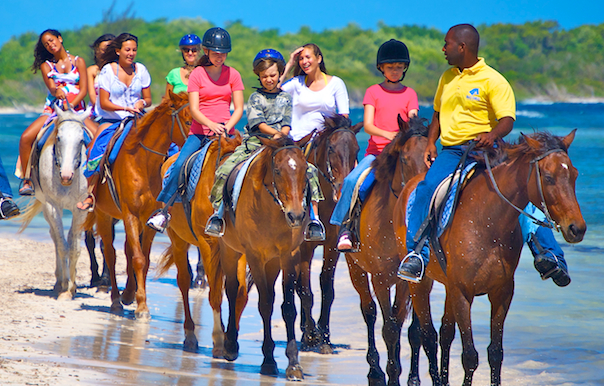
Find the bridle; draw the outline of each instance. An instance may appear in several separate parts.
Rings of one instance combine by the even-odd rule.
[[[184,139],[186,139],[188,135],[185,132],[183,123],[182,118],[178,115],[183,109],[189,106],[188,102],[177,109],[171,106],[171,122],[170,139],[170,143],[173,142],[173,135],[175,127],[175,122],[177,124]],[[163,157],[168,158],[168,154],[165,154],[154,150],[144,145],[142,141],[139,142],[142,148],[152,153],[159,155]]]
[[[530,218],[535,224],[559,231],[560,227],[553,219],[550,214],[546,204],[541,181],[541,176],[539,164],[538,162],[551,154],[565,151],[562,149],[552,149],[537,157],[530,161],[529,171],[527,179],[527,185],[530,178],[534,166],[535,173],[536,175],[537,185],[541,200],[541,209],[545,216],[547,221],[542,221],[536,218],[522,209],[516,206],[501,193],[494,178],[488,158],[487,152],[484,152],[484,156],[487,173],[489,176],[495,190],[502,199],[520,213]]]
[[[331,144],[331,137],[335,134],[339,132],[346,132],[350,133],[354,136],[356,135],[352,129],[346,128],[338,128],[328,135],[325,141],[326,144],[325,149],[325,162],[327,174],[322,171],[321,168],[317,167],[317,169],[322,177],[329,183],[332,189],[332,193],[336,196],[339,192],[335,184],[336,177],[333,174],[333,168],[329,157],[330,153],[335,152]],[[318,147],[313,140],[312,148],[313,156],[313,161],[312,163],[316,166],[318,166],[317,162],[317,157]]]
[[[290,149],[301,149],[295,145],[288,145],[277,149],[273,152],[271,164],[272,164],[272,192],[265,183],[263,183],[264,187],[271,196],[275,202],[280,208],[283,213],[285,213],[285,207],[282,201],[279,197],[279,193],[277,188],[275,184],[275,169],[276,171],[275,162],[275,158],[277,153],[283,150]],[[304,198],[302,204],[304,209],[306,210],[307,204],[307,200],[306,200],[308,189],[308,181],[306,180],[303,196]]]
[[[59,121],[62,124],[66,122],[73,122],[78,124],[82,130],[83,134],[88,134],[88,141],[86,141],[86,137],[83,135],[79,145],[85,148],[90,141],[90,134],[88,130],[84,124],[80,121],[75,119],[63,119]],[[62,160],[62,155],[59,150],[57,153],[56,142],[53,146],[53,155],[54,163],[56,167],[60,167]],[[81,165],[82,157],[80,157],[75,159],[74,169],[77,170]],[[55,129],[58,133],[58,121]],[[57,143],[60,139],[57,135],[56,139]]]

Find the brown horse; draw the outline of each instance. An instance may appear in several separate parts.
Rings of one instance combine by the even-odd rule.
[[[432,322],[429,300],[433,279],[443,283],[446,288],[445,310],[440,331],[441,361],[440,379],[432,380],[437,384],[449,385],[448,370],[451,344],[455,335],[455,323],[459,326],[462,339],[462,363],[465,371],[464,386],[471,385],[473,373],[478,366],[478,355],[473,342],[471,319],[471,306],[475,296],[487,294],[491,305],[491,342],[487,349],[491,373],[491,385],[500,385],[503,354],[502,340],[504,322],[512,300],[514,289],[514,274],[518,263],[523,242],[518,219],[519,210],[531,202],[544,210],[558,226],[567,242],[576,243],[583,239],[586,228],[575,194],[575,181],[578,174],[566,151],[576,135],[574,131],[562,138],[544,132],[521,137],[518,144],[501,146],[499,152],[499,165],[493,168],[491,174],[486,170],[477,171],[460,194],[459,203],[450,227],[439,238],[447,261],[445,273],[432,253],[424,278],[419,284],[409,284],[415,312],[421,323],[422,343],[430,361],[430,368],[436,368],[437,335]],[[405,209],[409,195],[422,179],[422,174],[406,185],[394,213],[396,234],[400,238],[399,255],[406,255]]]
[[[167,231],[171,241],[171,246],[164,252],[163,259],[159,271],[160,275],[166,272],[171,265],[175,264],[178,270],[177,279],[183,300],[183,306],[185,314],[184,328],[185,332],[184,350],[189,351],[196,351],[198,342],[194,332],[195,326],[191,316],[188,294],[190,283],[190,278],[188,269],[187,252],[191,244],[199,248],[207,276],[209,291],[209,302],[214,314],[213,345],[213,356],[221,359],[224,355],[224,330],[221,318],[221,308],[223,293],[223,285],[224,275],[220,264],[219,255],[211,252],[213,247],[217,247],[218,239],[206,235],[204,231],[208,219],[213,212],[213,208],[209,199],[210,192],[213,185],[217,163],[217,158],[232,152],[241,142],[241,136],[237,135],[234,139],[221,138],[219,144],[216,140],[209,146],[202,171],[193,197],[191,201],[190,225],[184,208],[181,203],[175,203],[171,211],[172,218]],[[247,301],[247,286],[242,286],[239,294],[238,321]],[[174,155],[162,166],[162,176],[178,156]],[[241,259],[240,281],[245,282],[245,259]]]
[[[160,105],[136,122],[125,140],[112,168],[112,174],[119,206],[112,197],[109,184],[110,179],[105,179],[97,185],[95,191],[96,203],[93,215],[86,224],[89,230],[96,221],[97,231],[104,244],[104,253],[111,277],[111,312],[119,312],[123,310],[122,304],[131,304],[136,294],[137,305],[135,316],[146,320],[150,315],[146,302],[146,279],[149,266],[149,254],[155,231],[144,224],[153,211],[161,207],[156,198],[161,188],[160,168],[167,156],[169,145],[174,142],[181,146],[186,139],[190,118],[187,95],[183,94],[176,94],[169,92]],[[125,252],[127,259],[128,280],[120,300],[120,295],[115,276],[115,250],[112,237],[112,223],[114,218],[123,220],[126,236]]]
[[[369,285],[369,274],[374,293],[378,300],[384,321],[382,333],[388,352],[387,372],[389,377],[388,385],[398,385],[401,371],[400,356],[400,336],[402,325],[410,307],[409,291],[406,283],[396,278],[396,271],[402,257],[398,254],[396,238],[392,224],[392,214],[398,197],[407,181],[427,168],[422,160],[427,141],[428,129],[423,118],[413,118],[408,125],[399,117],[398,122],[400,131],[395,138],[372,163],[375,173],[375,182],[362,207],[359,229],[360,237],[360,251],[356,253],[345,253],[352,284],[360,296],[362,313],[368,329],[368,347],[367,360],[370,366],[368,377],[370,385],[386,385],[385,375],[379,364],[379,357],[375,344],[374,328],[377,314],[376,307]],[[390,288],[396,284],[395,303],[391,305]]]
[[[299,364],[294,325],[296,314],[294,299],[294,284],[298,274],[296,268],[299,263],[297,251],[303,239],[303,230],[309,220],[307,192],[308,188],[306,175],[307,163],[301,150],[287,138],[276,140],[261,139],[265,147],[250,166],[243,184],[235,213],[228,210],[225,215],[226,231],[220,242],[220,257],[226,277],[225,287],[229,303],[229,319],[225,343],[226,359],[233,360],[238,356],[237,302],[236,297],[239,291],[238,262],[240,254],[245,254],[254,281],[259,294],[259,311],[263,320],[264,332],[264,342],[262,347],[264,359],[260,372],[267,375],[278,375],[278,369],[274,357],[275,344],[272,338],[271,321],[275,292],[274,285],[280,271],[283,270],[283,297],[282,314],[286,325],[287,335],[286,354],[290,361],[285,373],[288,380],[301,380],[304,372]]]
[[[338,200],[343,180],[355,166],[359,148],[356,136],[362,126],[362,122],[350,127],[350,120],[340,115],[325,118],[324,130],[317,135],[309,145],[310,149],[306,152],[308,162],[313,163],[319,171],[321,188],[326,198],[319,203],[319,214],[326,227],[326,239],[322,242],[305,242],[300,245],[301,262],[300,267],[300,273],[297,283],[297,291],[301,299],[301,327],[303,334],[301,340],[301,350],[317,350],[322,353],[333,353],[333,347],[330,341],[330,332],[329,327],[330,313],[334,298],[334,275],[339,256],[336,246],[338,233],[338,226],[329,225],[328,221]],[[310,285],[310,266],[315,248],[320,245],[324,245],[323,264],[320,280],[322,297],[320,318],[317,326],[312,317],[313,296]],[[311,138],[312,133],[297,143],[304,146]]]

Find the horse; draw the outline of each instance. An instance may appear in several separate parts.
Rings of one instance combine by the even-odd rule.
[[[104,253],[111,279],[111,312],[118,313],[123,311],[123,305],[131,304],[136,296],[137,306],[134,317],[144,320],[151,317],[146,302],[146,279],[149,266],[149,254],[155,231],[144,224],[153,211],[161,207],[156,198],[161,188],[160,167],[167,157],[168,150],[172,141],[181,146],[185,142],[191,120],[187,95],[170,92],[155,109],[134,122],[133,126],[113,164],[111,175],[98,183],[95,190],[96,204],[86,224],[89,230],[96,222],[97,233],[101,238],[104,245]],[[128,281],[121,297],[117,284],[115,270],[115,249],[113,245],[112,232],[113,219],[122,219],[126,235],[125,252],[127,260]],[[113,188],[116,200],[112,195]]]
[[[380,306],[384,323],[382,333],[388,352],[387,372],[389,377],[388,385],[398,385],[401,372],[400,355],[400,337],[402,325],[411,306],[407,284],[396,277],[396,271],[402,257],[398,252],[395,231],[392,224],[393,211],[398,198],[406,182],[427,169],[422,157],[427,144],[428,129],[425,119],[413,118],[408,123],[398,116],[399,132],[391,143],[387,145],[372,163],[375,173],[375,181],[362,206],[359,220],[360,252],[345,254],[351,280],[360,297],[361,309],[368,330],[368,344],[367,359],[370,369],[367,377],[370,385],[386,385],[385,375],[379,364],[379,355],[375,345],[374,329],[377,312],[369,285],[369,275],[371,275],[371,284]],[[391,304],[390,288],[396,286],[394,303]],[[412,355],[418,355],[420,345],[415,345]]]
[[[471,307],[474,297],[487,294],[491,305],[491,342],[487,349],[491,373],[491,385],[500,385],[503,356],[503,327],[514,294],[514,274],[517,267],[523,242],[518,217],[519,213],[530,201],[547,214],[551,225],[560,229],[567,242],[578,243],[583,239],[586,228],[575,194],[575,181],[578,174],[568,155],[568,149],[575,136],[576,129],[564,137],[556,137],[548,133],[538,132],[531,135],[522,135],[517,144],[502,144],[496,154],[499,164],[491,169],[488,156],[484,158],[485,168],[478,169],[460,194],[458,205],[450,226],[440,235],[440,243],[446,259],[446,271],[441,266],[432,252],[424,279],[418,284],[409,284],[414,309],[421,325],[422,344],[430,362],[430,369],[437,369],[437,335],[432,322],[429,301],[430,291],[434,280],[444,283],[446,290],[445,309],[440,330],[441,361],[440,376],[433,379],[434,384],[448,385],[450,349],[457,323],[462,339],[462,362],[465,373],[463,386],[471,386],[473,373],[478,366],[478,355],[473,342],[471,318]],[[400,256],[406,254],[405,208],[410,194],[422,179],[421,175],[408,183],[400,197],[394,212],[395,230],[400,241],[398,247]]]
[[[204,233],[205,225],[213,210],[209,197],[214,180],[216,168],[221,156],[231,153],[241,142],[240,134],[231,140],[223,137],[209,145],[204,163],[194,195],[190,203],[190,226],[184,206],[180,203],[174,203],[171,212],[171,220],[166,231],[172,243],[163,254],[158,271],[158,275],[162,275],[174,264],[177,268],[177,282],[182,295],[185,318],[184,322],[185,340],[182,347],[186,351],[195,352],[198,346],[198,342],[195,333],[195,325],[191,316],[188,293],[190,284],[190,273],[187,266],[187,252],[191,244],[198,247],[207,275],[207,284],[209,288],[209,302],[214,314],[213,343],[213,357],[221,359],[224,355],[224,328],[222,323],[221,310],[224,276],[220,263],[218,255],[212,252],[212,247],[217,246],[219,240]],[[247,292],[240,292],[240,299],[241,305],[238,309],[242,312],[247,302]],[[162,176],[176,159],[176,154],[165,162],[162,169]],[[243,272],[245,272],[245,259],[242,258]],[[241,281],[245,280],[245,276],[241,276]]]
[[[319,171],[321,188],[325,195],[325,199],[319,203],[319,216],[326,222],[326,239],[322,242],[305,242],[300,245],[300,253],[301,257],[300,270],[296,288],[301,301],[301,328],[302,332],[301,345],[301,351],[316,350],[322,353],[333,353],[333,347],[330,340],[330,332],[329,325],[331,308],[334,298],[334,277],[339,255],[336,247],[338,232],[337,226],[327,224],[337,202],[344,179],[355,166],[359,148],[356,136],[363,124],[359,123],[351,127],[349,118],[339,115],[325,118],[324,129],[313,138],[315,133],[309,134],[297,143],[303,146],[308,144],[307,161],[314,164]],[[313,297],[310,285],[310,266],[314,252],[319,245],[323,245],[323,265],[320,277],[320,281],[322,297],[320,318],[317,325],[312,317]]]
[[[276,376],[279,372],[274,357],[275,344],[271,332],[271,321],[275,292],[274,283],[282,269],[283,296],[282,313],[287,332],[287,346],[285,351],[289,361],[286,371],[287,380],[303,380],[303,370],[299,363],[294,324],[296,316],[294,300],[295,281],[298,275],[296,271],[299,260],[298,247],[303,241],[303,231],[309,220],[308,183],[306,175],[307,163],[301,150],[289,138],[271,140],[260,138],[265,146],[250,166],[243,183],[235,212],[228,210],[225,214],[226,230],[220,241],[220,262],[226,277],[225,287],[229,305],[229,317],[224,347],[226,360],[235,360],[238,355],[238,304],[237,300],[240,287],[241,268],[239,262],[240,254],[245,254],[249,268],[259,294],[259,311],[263,321],[264,339],[262,347],[264,359],[260,369],[261,374]]]
[[[55,107],[57,118],[55,122],[56,127],[44,145],[38,157],[32,160],[32,178],[35,188],[35,198],[22,212],[21,218],[23,222],[20,231],[24,230],[38,213],[42,210],[45,218],[50,227],[50,234],[55,246],[56,262],[54,290],[59,300],[68,300],[74,298],[76,291],[76,266],[80,253],[80,241],[86,214],[76,208],[76,204],[87,194],[87,182],[83,174],[82,162],[86,160],[86,133],[91,138],[84,124],[84,119],[90,114],[90,108],[81,115],[72,110],[68,111]],[[72,221],[66,240],[62,220],[64,208],[72,212]]]

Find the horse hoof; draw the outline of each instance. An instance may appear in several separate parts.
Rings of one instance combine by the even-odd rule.
[[[418,376],[409,376],[407,384],[407,386],[420,386],[420,380]]]
[[[73,295],[71,291],[66,291],[61,293],[60,293],[57,298],[57,300],[62,301],[68,301],[73,299]]]
[[[190,352],[194,353],[197,352],[198,346],[198,341],[194,334],[190,335],[192,336],[187,336],[184,341],[183,344],[183,351]]]
[[[273,376],[278,376],[279,372],[276,363],[263,363],[260,370],[260,374],[264,375]]]
[[[129,293],[123,292],[120,298],[122,304],[127,305],[129,305],[133,303],[135,298],[135,294],[133,293]]]
[[[228,342],[225,342],[225,348],[224,359],[225,359],[229,361],[233,361],[237,359],[239,350],[239,345],[237,341],[236,341],[232,343]]]
[[[110,306],[110,311],[111,313],[120,315],[123,314],[123,307],[120,301],[118,300],[114,301],[113,300],[111,307]]]
[[[101,278],[99,277],[94,277],[96,278],[92,278],[90,283],[89,288],[94,288],[99,286],[101,282]]]
[[[150,320],[151,318],[150,312],[148,311],[142,311],[140,312],[135,312],[135,316],[136,320],[145,322]]]
[[[381,369],[371,369],[368,375],[368,384],[371,386],[386,386],[386,382],[385,375]]]
[[[332,344],[328,343],[325,343],[320,346],[320,354],[328,355],[330,354],[334,354],[335,352],[334,346]]]
[[[216,359],[220,359],[225,358],[224,349],[222,348],[218,348],[214,347],[212,350],[212,357]]]
[[[303,374],[303,370],[300,364],[296,364],[298,365],[292,366],[287,368],[286,373],[286,377],[288,381],[302,381],[304,378]]]

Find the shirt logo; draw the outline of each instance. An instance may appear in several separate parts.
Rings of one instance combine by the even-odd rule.
[[[470,90],[467,96],[466,95],[466,99],[477,101],[481,100],[480,99],[479,94],[480,93],[478,88],[473,88],[475,89]]]

